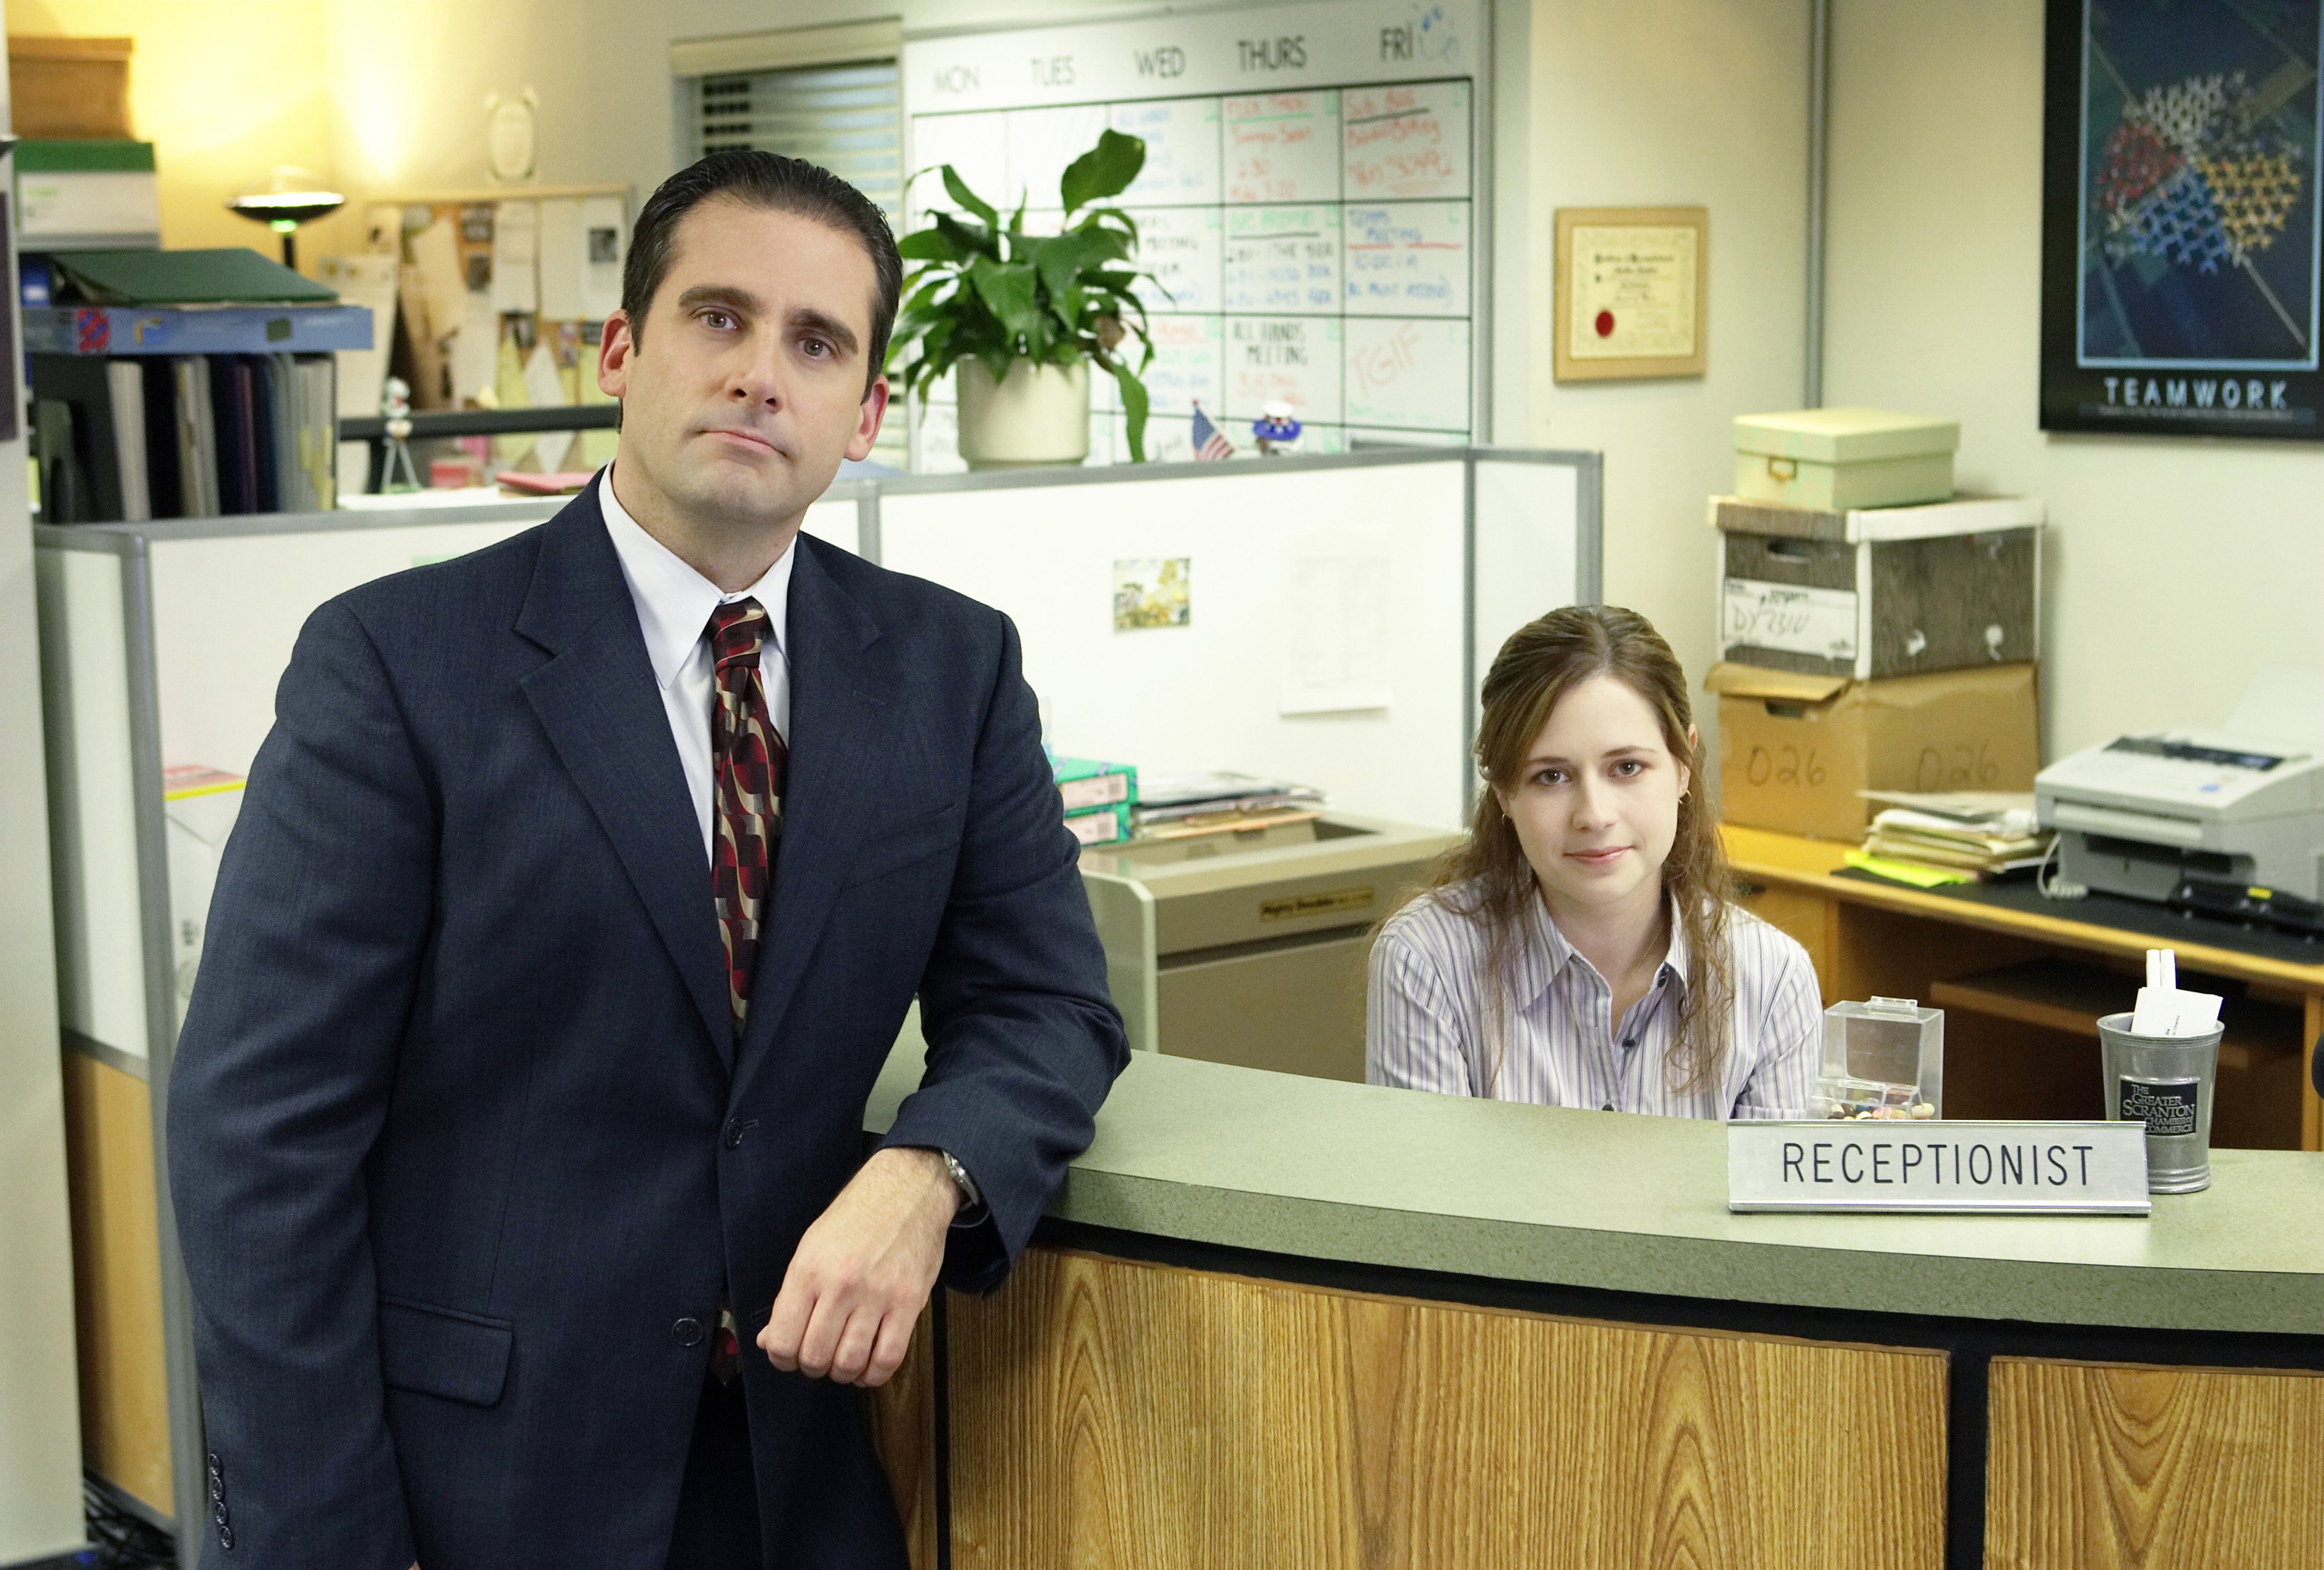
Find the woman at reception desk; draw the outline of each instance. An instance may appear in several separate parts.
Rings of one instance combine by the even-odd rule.
[[[1735,905],[1717,822],[1694,785],[1702,758],[1683,670],[1666,643],[1643,617],[1618,607],[1576,606],[1558,610],[1517,630],[1502,647],[1485,680],[1476,756],[1485,776],[1468,839],[1441,861],[1432,886],[1385,923],[1371,954],[1365,1067],[1371,1084],[1567,1106],[1706,1118],[1801,1116],[1815,1073],[1822,1013],[1812,964],[1798,942]]]
[[[1434,889],[1385,924],[1373,955],[1369,1086],[1138,1051],[1010,1280],[990,1298],[940,1297],[899,1378],[874,1400],[874,1429],[918,1565],[975,1570],[1510,1567],[1584,1570],[1755,1566],[1829,1570],[2303,1566],[2324,1560],[2324,1158],[2282,1151],[2216,1150],[2209,1191],[2156,1198],[2149,1217],[1730,1214],[1725,1118],[1794,1116],[1811,1087],[1821,1018],[1814,976],[1797,944],[1728,904],[1716,831],[1693,786],[1699,757],[1676,661],[1644,621],[1618,610],[1561,611],[1512,637],[1488,676],[1478,753],[1492,788]],[[919,1047],[908,1033],[866,1115],[876,1134],[918,1078]]]

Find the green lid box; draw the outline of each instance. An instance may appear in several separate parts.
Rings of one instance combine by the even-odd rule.
[[[1947,500],[1952,493],[1953,454],[1959,444],[1959,423],[1874,409],[1840,408],[1737,417],[1734,426],[1737,457],[1736,495],[1745,500],[1831,510],[1897,506]]]

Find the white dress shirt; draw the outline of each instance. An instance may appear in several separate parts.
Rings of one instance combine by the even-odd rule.
[[[754,584],[732,593],[722,591],[639,525],[616,497],[610,464],[596,480],[600,508],[638,613],[641,632],[698,821],[707,862],[711,848],[714,781],[710,720],[715,682],[715,660],[706,632],[716,607],[747,598],[756,599],[770,619],[769,646],[761,648],[759,666],[772,723],[778,734],[788,739],[788,591],[797,551],[796,540]]]
[[[1711,1119],[1803,1116],[1821,1060],[1821,1003],[1812,963],[1797,941],[1739,907],[1729,905],[1728,921],[1734,997],[1726,1026],[1729,1046],[1720,1083],[1684,1094],[1674,1088],[1668,1068],[1680,999],[1688,984],[1689,955],[1683,932],[1674,920],[1669,951],[1647,993],[1615,1022],[1610,985],[1559,932],[1540,899],[1532,901],[1530,929],[1516,957],[1511,993],[1499,1011],[1487,1009],[1484,991],[1485,929],[1446,902],[1468,904],[1462,887],[1417,898],[1385,923],[1370,958],[1366,1054],[1369,1083],[1483,1097],[1495,1034],[1506,1040],[1489,1094],[1500,1100]]]

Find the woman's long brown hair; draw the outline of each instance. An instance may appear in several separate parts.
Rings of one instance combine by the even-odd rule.
[[[1662,885],[1686,941],[1690,963],[1667,1066],[1674,1088],[1683,1094],[1718,1084],[1727,1060],[1733,989],[1728,918],[1732,880],[1708,796],[1702,748],[1689,740],[1692,715],[1684,674],[1665,641],[1642,615],[1616,606],[1577,606],[1557,610],[1517,630],[1503,645],[1485,678],[1475,755],[1486,784],[1503,791],[1518,788],[1523,763],[1561,697],[1584,680],[1605,674],[1623,681],[1655,710],[1668,752],[1691,771],[1691,787],[1678,803],[1675,839],[1662,870]],[[1468,838],[1435,861],[1416,897],[1433,896],[1484,927],[1488,940],[1480,990],[1487,1002],[1484,1093],[1490,1097],[1507,1049],[1508,1005],[1517,957],[1527,941],[1528,902],[1540,899],[1536,878],[1494,788],[1480,790]]]

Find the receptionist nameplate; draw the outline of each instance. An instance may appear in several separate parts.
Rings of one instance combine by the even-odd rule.
[[[2150,1215],[2144,1125],[2132,1122],[1868,1121],[1768,1122],[1740,1120],[1729,1123],[1729,1211],[1824,1211]]]

